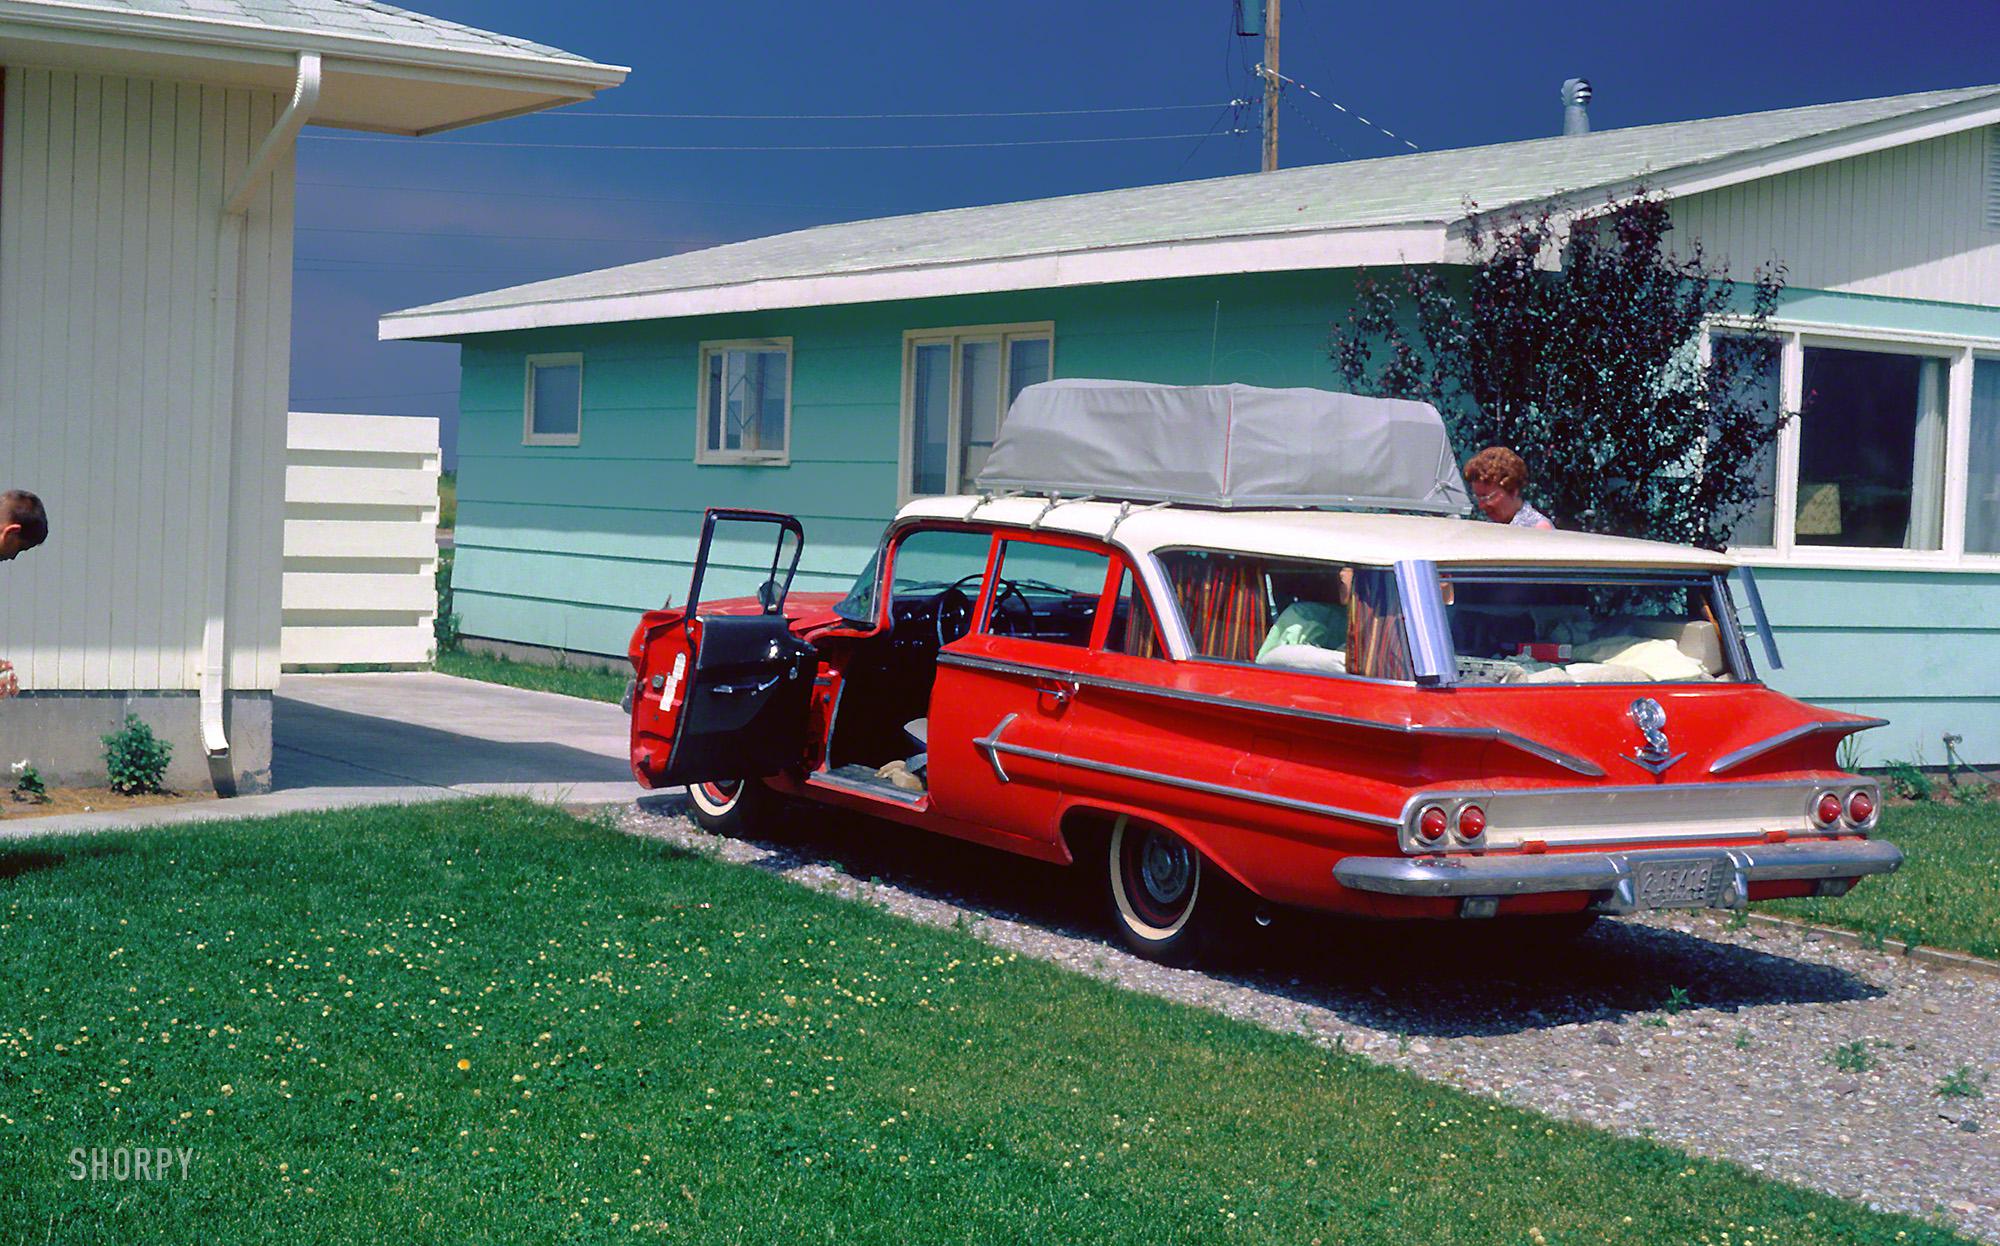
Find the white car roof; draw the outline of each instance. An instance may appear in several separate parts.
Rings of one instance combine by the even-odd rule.
[[[1115,527],[1115,543],[1141,555],[1165,548],[1192,547],[1386,566],[1403,559],[1428,559],[1441,564],[1654,567],[1726,570],[1737,564],[1729,555],[1673,544],[1560,530],[1539,530],[1468,519],[1379,513],[1306,510],[1216,510],[1177,506],[1149,507],[1094,501],[1063,501],[1051,507],[1045,498],[1009,497],[986,501],[963,495],[921,498],[904,505],[897,518],[947,518],[1104,538]]]

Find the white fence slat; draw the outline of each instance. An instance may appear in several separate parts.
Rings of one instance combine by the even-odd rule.
[[[433,584],[413,574],[384,572],[286,571],[283,577],[283,607],[288,611],[363,611],[367,613],[396,612],[420,613],[430,608],[436,591]]]
[[[289,518],[284,521],[284,554],[291,559],[354,559],[358,557],[432,560],[436,554],[435,526],[405,520]]]
[[[288,666],[315,666],[349,664],[418,665],[428,663],[432,656],[432,636],[427,632],[369,626],[339,627],[304,626],[294,625],[285,628],[283,658]]]
[[[289,465],[286,472],[286,496],[288,503],[433,507],[437,504],[435,467],[425,472],[397,466],[368,467]]]
[[[289,418],[289,448],[295,451],[311,450],[341,452],[362,451],[390,454],[435,454],[439,453],[437,420],[430,417],[379,416],[336,413],[292,413]]]

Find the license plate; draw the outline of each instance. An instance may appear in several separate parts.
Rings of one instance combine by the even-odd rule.
[[[1710,902],[1711,887],[1718,864],[1712,860],[1632,862],[1634,891],[1639,908],[1706,907]]]

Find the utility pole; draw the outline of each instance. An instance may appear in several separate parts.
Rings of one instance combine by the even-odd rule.
[[[1282,81],[1279,76],[1280,0],[1263,0],[1265,8],[1263,61],[1262,172],[1276,171],[1278,165],[1278,110]],[[1257,0],[1243,0],[1247,4]]]

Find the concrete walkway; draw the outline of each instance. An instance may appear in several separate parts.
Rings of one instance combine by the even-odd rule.
[[[39,835],[273,815],[381,803],[402,803],[478,795],[517,795],[556,803],[625,804],[642,793],[628,771],[627,717],[614,705],[424,672],[384,673],[285,676],[274,703],[273,791],[267,794],[110,812],[13,819],[0,824],[0,841]]]

